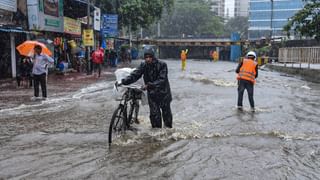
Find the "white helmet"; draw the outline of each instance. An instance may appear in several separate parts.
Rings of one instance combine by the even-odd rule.
[[[246,56],[248,57],[249,56],[254,56],[254,59],[256,59],[256,57],[257,57],[255,52],[253,51],[249,51]]]

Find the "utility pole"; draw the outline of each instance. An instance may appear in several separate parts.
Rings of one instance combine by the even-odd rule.
[[[86,47],[87,55],[87,75],[90,75],[91,73],[91,69],[90,54],[90,46],[88,46]],[[87,29],[90,29],[90,4],[91,6],[90,0],[87,0]]]
[[[157,26],[157,35],[159,39],[161,35],[160,21],[158,21]]]
[[[274,4],[274,0],[270,0],[271,2],[271,14],[270,19],[271,17],[270,22],[270,41],[272,39],[273,33],[273,16]]]

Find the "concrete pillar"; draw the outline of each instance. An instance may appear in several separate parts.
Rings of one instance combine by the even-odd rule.
[[[15,37],[13,33],[10,33],[10,37],[11,53],[11,65],[12,73],[12,77],[15,78],[17,74],[16,67],[16,52],[15,41]]]

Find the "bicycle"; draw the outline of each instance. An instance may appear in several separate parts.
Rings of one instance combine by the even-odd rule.
[[[109,145],[111,144],[113,140],[125,133],[126,130],[128,130],[132,129],[131,124],[135,123],[134,122],[138,123],[138,118],[139,110],[140,106],[139,103],[142,97],[143,92],[142,88],[135,86],[123,86],[125,85],[121,86],[127,89],[126,90],[123,94],[120,99],[116,99],[119,101],[119,104],[112,116],[109,128],[109,135],[108,139]],[[117,82],[115,85],[117,90],[118,89]],[[129,112],[128,110],[129,107]]]

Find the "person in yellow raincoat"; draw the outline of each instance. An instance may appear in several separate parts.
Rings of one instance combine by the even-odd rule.
[[[182,67],[182,71],[184,71],[186,67],[186,63],[187,57],[188,49],[184,50],[182,50],[180,55],[181,61],[182,65],[181,63]]]
[[[213,61],[218,61],[218,56],[219,56],[217,51],[213,51],[212,56]]]

